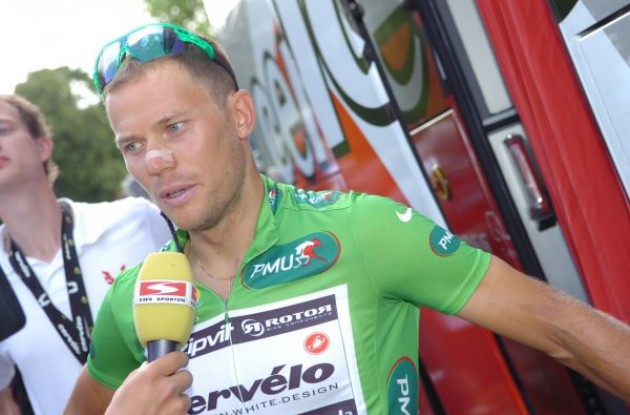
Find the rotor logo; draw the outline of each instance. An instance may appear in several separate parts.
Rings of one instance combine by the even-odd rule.
[[[258,337],[265,333],[264,325],[257,321],[252,319],[244,319],[241,324],[241,328],[243,333],[254,337]]]
[[[317,232],[286,244],[275,246],[247,264],[244,273],[244,284],[250,288],[259,289],[299,279],[320,273],[332,267],[337,261],[340,251],[339,242],[333,234],[328,232]]]

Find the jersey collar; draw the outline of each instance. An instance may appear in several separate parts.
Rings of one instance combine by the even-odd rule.
[[[265,190],[257,222],[254,240],[248,249],[242,262],[246,263],[275,244],[279,238],[277,223],[281,216],[281,208],[284,194],[281,187],[274,180],[262,174],[261,175],[265,188]],[[182,247],[189,241],[189,232],[179,229],[175,233]],[[165,251],[177,251],[177,247],[172,239],[164,248]]]

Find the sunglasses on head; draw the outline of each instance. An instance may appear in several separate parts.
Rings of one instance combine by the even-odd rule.
[[[96,60],[93,77],[94,85],[99,94],[103,96],[103,91],[107,84],[113,80],[126,57],[130,56],[142,63],[164,57],[183,54],[185,50],[185,43],[191,43],[204,50],[210,60],[218,64],[230,75],[238,90],[238,86],[234,75],[220,62],[215,60],[216,54],[214,48],[209,42],[182,28],[168,23],[150,23],[137,28],[104,46],[99,53]]]

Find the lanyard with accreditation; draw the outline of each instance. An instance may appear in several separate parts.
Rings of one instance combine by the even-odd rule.
[[[62,215],[62,251],[67,288],[71,310],[72,321],[54,306],[17,245],[12,239],[10,243],[10,250],[9,259],[13,269],[33,294],[55,328],[69,349],[82,365],[86,362],[88,353],[93,321],[73,238],[73,218],[68,205],[61,203]]]

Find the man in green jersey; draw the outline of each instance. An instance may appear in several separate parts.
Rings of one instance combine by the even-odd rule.
[[[630,401],[630,330],[626,325],[590,308],[513,269],[502,260],[470,246],[410,208],[385,198],[355,193],[303,191],[259,174],[247,140],[256,120],[251,95],[237,85],[231,66],[218,46],[168,23],[145,25],[105,46],[97,59],[94,83],[103,97],[112,129],[129,171],[179,229],[165,250],[182,250],[190,261],[198,290],[197,318],[184,353],[174,352],[142,366],[146,353],[137,339],[132,313],[133,293],[139,267],[121,273],[110,290],[97,319],[90,358],[76,386],[66,414],[223,413],[291,414],[296,413],[391,414],[402,401],[410,414],[417,408],[417,334],[420,305],[458,316],[551,355],[622,398]]]

